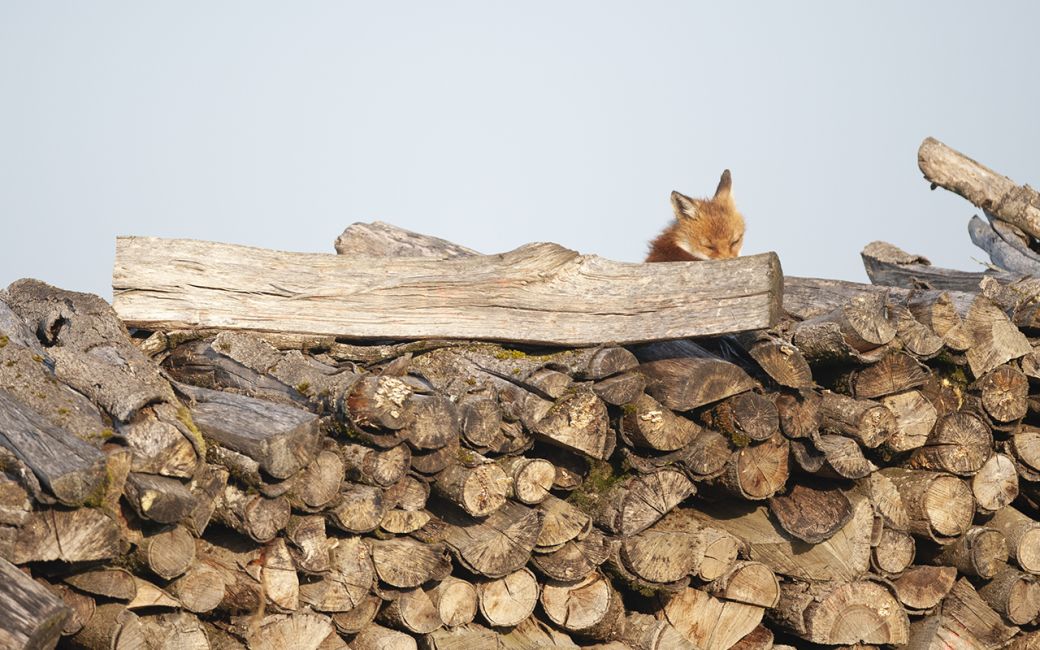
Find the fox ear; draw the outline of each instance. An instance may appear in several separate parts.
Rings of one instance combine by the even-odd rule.
[[[714,200],[732,201],[732,192],[731,194],[732,183],[730,170],[726,169],[722,174],[714,196]]]
[[[671,194],[671,202],[677,219],[693,219],[697,217],[698,209],[696,201],[674,190]]]

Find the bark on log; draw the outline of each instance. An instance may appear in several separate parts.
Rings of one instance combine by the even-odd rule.
[[[477,338],[563,345],[587,345],[609,340],[621,343],[696,336],[769,327],[776,323],[780,306],[780,268],[774,253],[698,265],[630,265],[578,254],[551,244],[533,244],[503,255],[460,258],[455,260],[383,259],[378,272],[378,291],[373,292],[372,261],[325,255],[290,253],[213,243],[147,238],[119,238],[113,278],[115,310],[130,326],[154,329],[218,327],[372,338]],[[428,306],[416,298],[415,286],[421,280],[424,295],[432,281],[445,289],[437,293],[436,308],[452,310],[442,319],[431,318]],[[234,303],[218,304],[220,295],[192,288],[211,285],[215,276],[238,292]],[[394,319],[359,317],[375,311],[396,314]],[[578,308],[593,295],[595,310]],[[609,294],[596,287],[606,279],[612,285]],[[720,299],[730,306],[723,315],[717,312]],[[553,328],[546,328],[546,312],[553,312]],[[636,291],[618,291],[628,281]],[[349,290],[351,285],[370,288],[361,292]],[[321,320],[307,316],[320,311]],[[301,311],[301,301],[313,306]]]
[[[1027,516],[1012,506],[1007,506],[994,514],[987,525],[1003,534],[1006,540],[1009,553],[1022,570],[1035,575],[1040,575],[1040,524]]]
[[[937,562],[954,567],[963,574],[991,580],[1008,559],[1008,547],[1003,534],[995,528],[983,527],[972,527],[962,536],[952,543],[944,547],[936,559]]]
[[[867,400],[858,400],[825,390],[820,408],[821,425],[824,429],[853,438],[864,447],[873,448],[880,446],[896,431],[896,421],[894,415],[883,405]]]
[[[811,642],[831,645],[864,643],[877,644],[903,644],[909,640],[909,622],[906,613],[892,594],[884,586],[868,581],[857,581],[838,585],[811,585],[792,583],[782,585],[780,605],[771,614],[777,622],[801,638]]]
[[[1005,565],[989,582],[979,588],[978,593],[982,600],[999,613],[1008,621],[1015,625],[1022,625],[1032,622],[1040,613],[1040,583],[1032,576]]]
[[[64,626],[72,612],[63,601],[6,560],[0,558],[0,609],[4,614],[0,619],[0,648],[25,648],[31,650],[41,650],[53,648],[57,642]]]
[[[1016,186],[1014,182],[929,136],[923,141],[918,153],[918,164],[926,178],[935,186],[940,186],[961,196],[977,206],[1018,227],[1033,237],[1040,238],[1040,194],[1028,186]]]
[[[81,505],[91,498],[98,498],[105,474],[105,457],[97,448],[84,442],[66,430],[52,425],[38,412],[22,402],[6,390],[0,389],[0,445],[7,448],[31,468],[42,484],[61,502],[71,506]]]
[[[191,408],[193,420],[205,437],[232,450],[246,455],[259,463],[261,468],[273,477],[281,479],[290,477],[312,461],[318,451],[318,418],[307,411],[233,394],[182,385],[178,388],[194,402]]]
[[[969,413],[960,412],[947,415],[938,420],[924,446],[914,451],[909,462],[910,468],[943,471],[962,476],[971,476],[979,471],[992,454],[993,440],[991,431],[981,419]]]
[[[960,479],[943,473],[897,468],[884,468],[880,473],[894,483],[900,494],[909,516],[909,528],[913,533],[941,543],[951,542],[966,532],[971,524],[975,509],[975,503],[969,488]]]

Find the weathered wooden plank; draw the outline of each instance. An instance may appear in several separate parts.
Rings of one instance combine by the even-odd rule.
[[[770,327],[778,321],[783,274],[774,253],[711,262],[651,265],[622,263],[576,253],[553,244],[531,244],[504,254],[443,260],[415,258],[378,258],[293,253],[199,241],[128,237],[118,238],[113,280],[115,310],[129,326],[153,329],[206,328],[269,330],[360,338],[474,338],[563,345],[586,345],[609,341],[625,343],[708,335]]]
[[[922,142],[918,154],[919,167],[926,178],[935,186],[940,186],[959,195],[1002,220],[1014,225],[1035,238],[1040,238],[1040,193],[1027,185],[1019,187],[1010,179],[984,166],[933,138],[929,137]]]
[[[31,468],[41,483],[62,502],[71,505],[81,505],[91,497],[99,497],[105,474],[105,456],[100,450],[81,440],[65,429],[52,425],[33,409],[22,403],[5,389],[0,389],[0,446],[6,447]]]
[[[66,619],[72,614],[61,599],[4,559],[0,558],[0,648],[22,648],[28,650],[39,650],[55,647]]]
[[[257,461],[262,469],[277,479],[288,478],[307,465],[318,453],[319,417],[306,410],[240,395],[180,384],[177,388],[192,400],[191,411],[194,422],[206,438]]]

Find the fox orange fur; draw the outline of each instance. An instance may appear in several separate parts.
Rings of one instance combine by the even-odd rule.
[[[675,191],[670,196],[676,219],[651,243],[646,262],[689,261],[733,258],[738,256],[742,245],[745,228],[744,218],[736,209],[731,190],[732,183],[729,169],[723,172],[715,193],[711,199],[693,199]]]

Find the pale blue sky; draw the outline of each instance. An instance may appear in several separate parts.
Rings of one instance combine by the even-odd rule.
[[[0,286],[25,275],[108,297],[115,236],[125,234],[208,239],[300,251],[331,251],[334,238],[352,221],[384,220],[493,253],[544,239],[619,260],[639,261],[652,237],[670,220],[669,191],[710,195],[724,166],[733,170],[734,193],[748,223],[745,253],[776,250],[788,274],[864,279],[858,252],[869,240],[885,239],[948,267],[978,268],[965,226],[975,209],[958,197],[929,190],[916,167],[916,147],[931,134],[1019,181],[1040,185],[1040,38],[1040,2],[618,2],[614,1],[432,2],[0,0]]]

